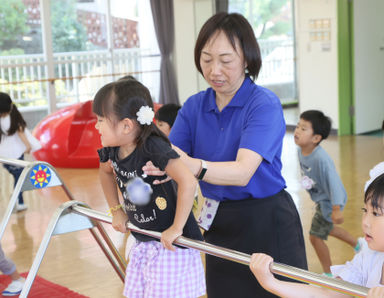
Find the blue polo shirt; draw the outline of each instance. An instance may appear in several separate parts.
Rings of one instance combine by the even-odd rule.
[[[277,96],[269,90],[255,84],[250,78],[246,77],[242,85],[228,105],[220,112],[217,107],[215,99],[215,91],[211,88],[191,96],[179,111],[169,137],[172,143],[187,153],[191,157],[203,159],[209,161],[234,161],[239,148],[245,148],[256,152],[263,157],[263,161],[247,185],[243,187],[237,186],[225,186],[215,185],[200,181],[201,193],[206,197],[220,201],[229,200],[239,200],[249,198],[264,198],[275,194],[285,188],[285,181],[281,174],[281,155],[283,138],[285,133],[285,123],[281,104]]]

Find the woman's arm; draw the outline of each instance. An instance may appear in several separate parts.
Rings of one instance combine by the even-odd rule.
[[[243,186],[247,185],[264,158],[260,154],[248,149],[240,148],[237,153],[236,159],[235,161],[221,162],[207,162],[207,171],[202,181],[217,185],[226,185]],[[173,149],[180,155],[182,160],[192,172],[197,176],[201,169],[201,161],[202,160],[190,157],[178,147],[172,145]]]
[[[166,249],[174,250],[172,243],[176,238],[182,235],[183,229],[186,223],[192,209],[197,183],[196,179],[181,160],[178,158],[176,159],[170,159],[165,169],[166,173],[176,182],[178,186],[177,191],[177,199],[176,210],[174,220],[172,226],[162,233],[161,241]]]
[[[270,270],[270,266],[273,261],[272,257],[268,255],[260,253],[253,254],[251,259],[250,268],[253,273],[263,288],[272,293],[278,296],[288,298],[319,298],[332,297],[339,298],[349,297],[349,296],[325,289],[326,288],[315,287],[311,285],[299,283],[282,281],[279,280],[274,277]]]
[[[31,145],[26,136],[24,130],[20,129],[17,131],[18,135],[25,146],[26,148],[24,153],[30,153],[32,148]]]
[[[120,204],[119,202],[118,193],[113,170],[111,166],[110,162],[103,162],[105,163],[100,162],[99,172],[99,176],[104,195],[110,208],[116,207]],[[115,230],[125,233],[127,230],[125,225],[127,220],[127,216],[124,212],[122,208],[118,208],[118,209],[111,212],[113,217],[112,221],[112,225]]]

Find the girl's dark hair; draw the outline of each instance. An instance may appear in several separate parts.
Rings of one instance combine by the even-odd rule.
[[[247,64],[247,68],[246,68],[248,75],[254,79],[258,76],[262,63],[261,54],[260,49],[252,28],[248,21],[241,15],[237,13],[231,13],[221,12],[214,15],[207,20],[200,31],[195,45],[194,54],[195,65],[200,73],[203,74],[200,63],[200,59],[202,50],[210,38],[216,33],[220,31],[224,32],[234,49],[236,50],[236,39],[238,40],[244,55],[244,58]]]
[[[4,135],[11,135],[15,134],[18,130],[24,131],[25,127],[26,127],[26,123],[21,114],[17,108],[13,103],[10,97],[7,93],[0,92],[0,116],[4,114],[10,114],[10,127],[8,131],[7,132],[3,131],[1,127],[0,128],[0,142],[3,136]]]
[[[364,202],[365,203],[369,202],[370,200],[371,204],[374,209],[384,209],[382,205],[380,204],[383,202],[384,198],[384,173],[375,178],[374,180],[368,187],[365,193]]]
[[[307,121],[311,123],[314,134],[318,134],[321,135],[323,141],[325,139],[329,136],[331,129],[331,125],[332,123],[330,118],[324,115],[324,113],[320,111],[316,110],[310,110],[303,112],[300,116],[300,118]]]
[[[134,79],[123,79],[108,84],[100,89],[95,96],[93,103],[93,112],[97,115],[109,119],[113,124],[126,118],[136,121],[140,128],[140,132],[137,137],[136,142],[137,146],[140,147],[144,144],[147,138],[152,135],[161,137],[168,143],[170,143],[168,139],[156,126],[153,122],[149,125],[141,125],[137,120],[137,116],[136,114],[142,106],[150,106],[153,110],[153,104],[149,90],[141,83]]]

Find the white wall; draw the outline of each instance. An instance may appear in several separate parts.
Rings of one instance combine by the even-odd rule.
[[[213,13],[213,9],[212,0],[174,0],[175,24],[175,52],[174,56],[176,68],[176,74],[178,86],[179,96],[181,104],[190,96],[198,92],[207,88],[205,81],[196,69],[194,62],[194,46],[199,31],[202,25]]]
[[[297,55],[299,99],[299,104],[300,112],[310,109],[319,109],[332,119],[333,123],[333,129],[338,129],[339,125],[338,108],[338,61],[337,57],[338,53],[337,42],[337,0],[295,0],[296,19]]]
[[[354,0],[354,26],[354,75],[355,81],[354,85],[355,105],[355,133],[362,133],[375,130],[380,129],[384,118],[384,33],[382,29],[384,28],[384,0]]]

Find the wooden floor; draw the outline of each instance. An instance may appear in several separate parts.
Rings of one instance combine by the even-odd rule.
[[[123,284],[88,231],[87,230],[53,237],[38,273],[42,277],[67,287],[89,297],[122,297]],[[369,170],[377,163],[384,160],[384,148],[382,138],[369,136],[349,136],[341,137],[331,136],[328,140],[324,141],[323,146],[333,159],[343,181],[348,194],[348,202],[345,209],[345,221],[342,226],[357,238],[361,233],[360,223],[362,214],[361,210],[363,199],[363,186],[368,177]],[[12,214],[2,241],[3,248],[7,256],[14,260],[20,272],[28,271],[30,267],[52,215],[58,206],[68,200],[60,187],[54,187],[46,189],[25,192],[25,200],[29,210],[16,214]],[[300,213],[306,240],[307,256],[310,270],[316,272],[322,272],[319,262],[308,240],[308,232],[314,208],[313,204],[308,195],[299,185],[299,167],[292,133],[288,132],[284,140],[283,157],[283,174],[287,182],[288,190],[292,195]],[[57,169],[61,177],[72,193],[76,200],[85,202],[95,209],[101,211],[107,211],[107,205],[103,197],[96,169]],[[0,172],[0,218],[2,218],[13,189],[13,180],[1,167]],[[334,264],[343,263],[353,257],[353,250],[349,246],[331,238],[328,242]],[[105,225],[116,246],[123,255],[127,236],[113,231],[109,225]]]

